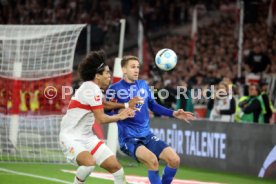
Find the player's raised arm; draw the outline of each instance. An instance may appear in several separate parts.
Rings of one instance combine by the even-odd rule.
[[[104,124],[107,123],[116,122],[120,120],[123,120],[129,118],[134,117],[135,113],[132,109],[128,108],[126,109],[124,109],[118,114],[110,116],[106,114],[105,115],[103,109],[97,109],[93,110],[93,112],[97,121],[100,123]]]

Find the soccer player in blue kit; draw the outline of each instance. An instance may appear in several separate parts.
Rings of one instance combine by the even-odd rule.
[[[148,177],[151,184],[170,184],[172,181],[176,173],[180,163],[180,159],[176,152],[163,141],[158,138],[150,131],[149,120],[149,115],[148,108],[155,113],[163,116],[174,117],[187,122],[194,119],[193,113],[180,110],[174,111],[166,108],[156,103],[149,87],[144,80],[138,80],[140,66],[138,58],[134,56],[126,56],[122,58],[121,64],[123,73],[123,79],[116,83],[110,86],[106,93],[106,97],[107,101],[111,101],[119,103],[123,103],[127,104],[129,100],[137,96],[141,98],[143,102],[138,107],[134,117],[123,120],[117,121],[119,138],[120,149],[129,156],[146,165],[148,169]],[[159,171],[159,164],[158,160],[163,160],[167,164],[163,172],[162,178],[160,178]],[[119,112],[119,109],[115,109],[113,113]]]

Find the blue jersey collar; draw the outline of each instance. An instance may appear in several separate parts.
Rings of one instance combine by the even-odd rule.
[[[137,83],[137,79],[134,83],[129,83],[123,79],[122,78],[122,83],[129,86],[134,85],[138,84]]]

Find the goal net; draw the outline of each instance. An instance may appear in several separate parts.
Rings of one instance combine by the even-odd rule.
[[[59,136],[60,122],[62,115],[65,111],[70,99],[70,95],[64,96],[63,93],[64,86],[71,86],[73,64],[75,49],[78,37],[81,31],[85,25],[40,25],[34,26],[0,25],[0,161],[48,162],[59,163],[65,162],[65,158],[60,150],[59,143]]]

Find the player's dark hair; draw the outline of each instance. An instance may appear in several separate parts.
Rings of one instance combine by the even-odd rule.
[[[80,78],[84,81],[88,81],[96,79],[95,78],[96,74],[103,74],[106,64],[105,65],[106,56],[104,51],[102,50],[98,50],[100,51],[91,51],[81,62],[78,67],[78,70]]]
[[[127,65],[129,60],[135,60],[139,61],[139,60],[136,56],[128,55],[126,56],[124,56],[121,61],[121,67],[123,67]]]

